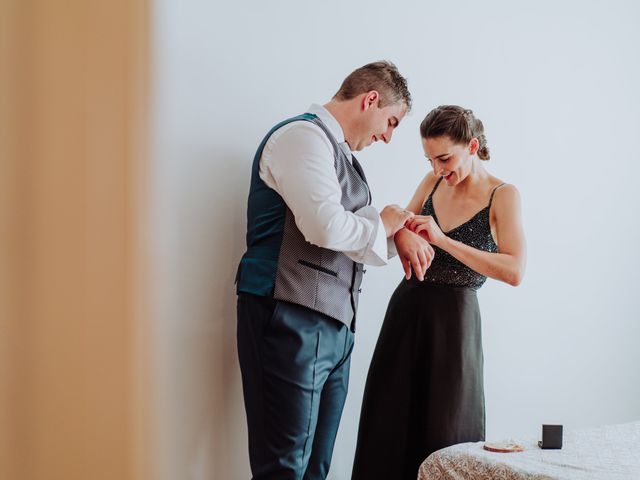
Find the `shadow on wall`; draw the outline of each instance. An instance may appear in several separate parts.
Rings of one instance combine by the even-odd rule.
[[[247,454],[246,426],[236,344],[236,299],[234,282],[237,264],[245,248],[246,199],[249,183],[249,163],[245,155],[237,152],[210,152],[206,155],[193,155],[190,161],[182,163],[170,180],[176,190],[170,213],[168,256],[162,258],[162,262],[170,265],[170,272],[162,276],[162,291],[167,293],[158,303],[164,306],[160,314],[165,320],[160,336],[161,354],[159,377],[160,392],[159,475],[164,480],[179,478],[199,480],[215,478],[245,478],[250,477]]]

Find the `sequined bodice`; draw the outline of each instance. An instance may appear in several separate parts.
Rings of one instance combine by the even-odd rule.
[[[434,259],[425,275],[424,282],[476,289],[481,287],[486,280],[485,276],[480,274],[468,267],[445,251],[433,245],[435,253]],[[490,227],[490,208],[495,188],[487,206],[478,212],[470,219],[464,223],[445,233],[446,236],[470,246],[488,252],[498,252],[498,247],[493,238]],[[421,215],[431,215],[435,221],[439,224],[433,205],[432,196],[443,178],[440,178],[422,208]]]

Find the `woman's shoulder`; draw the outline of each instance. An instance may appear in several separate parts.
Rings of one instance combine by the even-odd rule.
[[[499,206],[512,204],[515,202],[519,202],[520,196],[518,189],[514,184],[506,182],[496,177],[490,177],[490,182],[492,194],[492,202],[495,207],[501,207]]]
[[[420,212],[429,195],[432,191],[437,181],[437,176],[430,170],[419,183],[413,196],[407,208],[417,214]]]
[[[503,195],[507,195],[519,192],[518,191],[517,187],[513,184],[496,177],[492,176],[489,179],[489,183],[492,190],[498,196],[498,192],[502,192]]]
[[[425,176],[422,182],[422,185],[425,190],[428,190],[427,194],[431,192],[431,191],[435,186],[435,185],[440,178],[440,177],[436,175],[433,171],[429,171]]]
[[[417,194],[424,200],[426,199],[433,189],[439,177],[435,175],[432,171],[429,171],[424,177],[421,181],[419,185],[417,190]]]

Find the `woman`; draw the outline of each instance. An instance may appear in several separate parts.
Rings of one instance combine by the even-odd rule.
[[[433,169],[420,183],[407,209],[417,214],[395,237],[398,253],[406,266],[410,244],[424,238],[434,247],[435,256],[421,281],[409,270],[391,298],[369,370],[362,408],[353,473],[353,480],[376,479],[415,479],[421,462],[431,453],[452,444],[485,440],[485,420],[481,326],[476,291],[490,277],[515,286],[521,282],[525,265],[525,244],[517,189],[489,174],[482,163],[490,159],[483,126],[471,111],[458,106],[441,106],[430,112],[420,126],[424,152]]]

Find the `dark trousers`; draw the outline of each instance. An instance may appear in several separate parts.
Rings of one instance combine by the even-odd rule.
[[[325,315],[295,304],[247,294],[239,294],[237,307],[238,321],[237,340],[248,429],[250,462],[254,480],[300,480],[325,479],[328,473],[338,427],[347,392],[350,358],[354,340],[353,333],[343,324]]]

